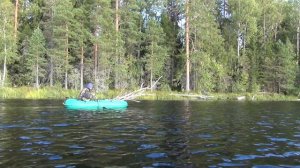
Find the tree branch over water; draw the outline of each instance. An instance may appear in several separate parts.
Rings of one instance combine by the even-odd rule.
[[[143,85],[141,85],[141,88],[132,92],[128,93],[124,95],[120,95],[113,99],[118,100],[133,100],[137,98],[138,97],[143,96],[145,91],[147,90],[151,90],[151,89],[155,88],[155,87],[160,79],[162,78],[162,76],[160,77],[153,83],[154,84],[148,87],[143,87]]]

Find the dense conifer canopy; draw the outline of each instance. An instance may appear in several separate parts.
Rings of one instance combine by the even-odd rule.
[[[300,36],[300,0],[294,0],[127,0],[1,0],[0,5],[0,86],[60,86],[67,89],[81,89],[86,82],[94,82],[96,90],[117,89],[132,89],[150,84],[161,76],[159,88],[166,90],[185,90],[187,86],[187,80],[190,90],[198,92],[256,92],[260,91],[290,94],[299,92],[300,75],[299,70],[300,58],[299,54]],[[188,20],[188,41],[185,33]],[[186,57],[186,45],[189,50],[189,57]],[[188,62],[190,69],[185,69]],[[187,77],[187,70],[190,75]]]

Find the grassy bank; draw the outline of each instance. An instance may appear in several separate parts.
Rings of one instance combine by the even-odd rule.
[[[287,96],[279,94],[271,93],[211,93],[208,97],[194,93],[186,94],[187,93],[178,92],[156,91],[152,92],[148,91],[145,95],[138,98],[140,100],[183,100],[188,99],[205,100],[207,97],[207,100],[238,100],[238,99],[254,101],[256,100],[260,101],[264,101],[268,100],[273,101],[294,101],[299,98],[295,96]],[[77,90],[66,90],[62,88],[58,87],[50,87],[42,88],[38,89],[30,87],[22,87],[14,88],[6,87],[4,88],[0,88],[0,98],[5,99],[64,99],[68,97],[71,98],[76,98],[80,92]],[[95,95],[99,99],[110,99],[118,96],[119,95],[123,95],[126,93],[121,91],[113,90],[108,90],[110,91],[100,92]]]

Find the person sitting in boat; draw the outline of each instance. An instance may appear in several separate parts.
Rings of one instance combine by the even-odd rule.
[[[89,83],[84,86],[86,87],[82,89],[80,93],[79,98],[81,100],[87,101],[95,98],[94,94],[92,93],[91,92],[92,88],[93,90],[93,84],[91,83]]]

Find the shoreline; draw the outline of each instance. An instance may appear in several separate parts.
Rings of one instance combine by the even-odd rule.
[[[193,92],[185,93],[187,92],[163,91],[145,91],[145,93],[134,100],[190,100],[213,101],[222,101],[226,100],[235,101],[300,101],[300,99],[296,96],[290,95],[286,95],[274,93],[259,92],[255,93],[221,93],[201,94]],[[80,91],[72,89],[66,90],[62,88],[54,87],[47,87],[38,89],[31,87],[20,87],[16,88],[8,87],[0,88],[0,99],[57,99],[76,98]],[[112,99],[118,96],[123,95],[126,93],[130,93],[130,91],[109,90],[96,93],[97,99]]]

